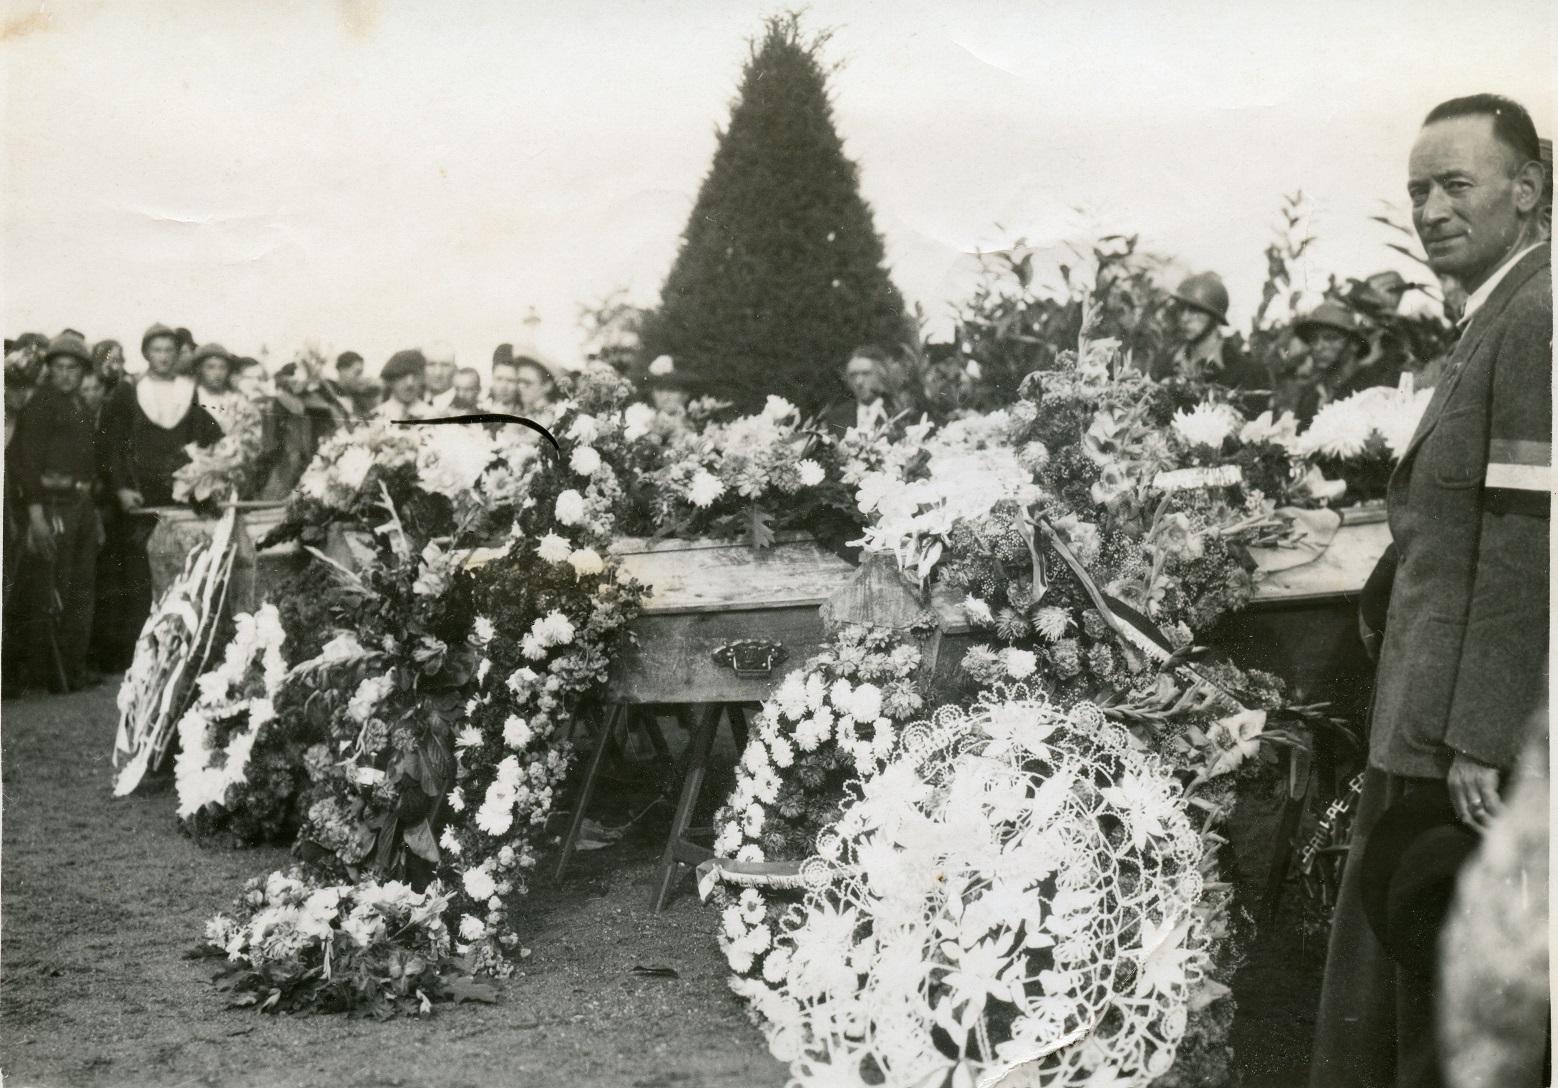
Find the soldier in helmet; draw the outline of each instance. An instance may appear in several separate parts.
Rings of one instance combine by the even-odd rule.
[[[1393,384],[1397,376],[1377,372],[1369,340],[1353,313],[1343,303],[1327,299],[1298,322],[1293,331],[1309,350],[1276,383],[1271,407],[1279,411],[1292,411],[1303,424],[1311,420],[1321,406],[1373,385]]]
[[[1240,391],[1239,402],[1248,407],[1263,406],[1272,384],[1266,374],[1251,362],[1235,341],[1225,336],[1222,330],[1227,324],[1229,296],[1222,279],[1213,272],[1193,274],[1183,281],[1173,296],[1175,329],[1179,346],[1169,358],[1167,367],[1160,367],[1154,375],[1157,379],[1210,383]]]

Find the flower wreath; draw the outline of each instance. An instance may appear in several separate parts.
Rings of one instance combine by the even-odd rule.
[[[232,810],[250,803],[246,793],[250,756],[262,730],[277,717],[274,701],[288,673],[282,650],[286,638],[276,606],[267,603],[255,613],[236,616],[234,636],[227,646],[222,664],[198,678],[198,697],[178,722],[179,748],[174,769],[179,818],[190,821],[200,814],[213,815],[215,810]]]
[[[802,866],[808,889],[804,903],[781,913],[743,904],[726,927],[727,950],[765,949],[762,978],[737,977],[732,988],[752,1002],[775,1056],[791,1063],[793,1083],[965,1083],[1021,1065],[1025,1082],[1046,1087],[1096,1083],[1140,1086],[1168,1071],[1186,1027],[1191,990],[1210,966],[1200,919],[1202,844],[1177,784],[1157,759],[1134,748],[1125,732],[1087,702],[1065,709],[1020,685],[988,691],[969,712],[950,707],[906,728],[886,766],[852,784],[852,799],[817,839],[817,854]]]

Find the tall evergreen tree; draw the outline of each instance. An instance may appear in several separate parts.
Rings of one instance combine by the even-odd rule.
[[[647,359],[665,353],[710,393],[752,408],[773,392],[812,410],[845,391],[835,376],[852,348],[872,343],[893,351],[913,336],[902,298],[884,267],[884,249],[869,207],[859,194],[857,166],[846,157],[833,121],[821,51],[827,35],[804,39],[796,14],[769,18],[762,38],[753,42],[737,98],[693,210],[658,308],[645,321],[642,340]]]

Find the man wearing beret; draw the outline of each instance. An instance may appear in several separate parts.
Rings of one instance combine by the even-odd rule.
[[[103,532],[92,496],[97,466],[92,417],[78,395],[83,376],[92,366],[92,357],[83,340],[63,334],[50,344],[45,357],[45,380],[21,411],[8,458],[27,518],[19,583],[18,617],[27,633],[25,645],[31,679],[50,688],[75,690],[88,684],[86,658],[92,625],[96,558]]]
[[[424,398],[426,361],[421,351],[407,348],[392,355],[381,372],[381,380],[387,396],[376,412],[376,418],[392,421],[426,418],[430,412]]]
[[[1552,317],[1550,255],[1538,225],[1543,178],[1535,129],[1523,107],[1499,96],[1481,95],[1446,102],[1429,113],[1410,156],[1409,186],[1415,225],[1435,272],[1456,278],[1468,295],[1458,341],[1442,379],[1388,486],[1392,546],[1372,584],[1390,586],[1363,789],[1333,926],[1310,1078],[1313,1088],[1377,1088],[1441,1084],[1433,1031],[1431,994],[1404,982],[1364,921],[1361,860],[1379,816],[1397,801],[1423,790],[1445,790],[1460,822],[1480,832],[1501,812],[1501,787],[1522,742],[1525,722],[1544,704],[1548,652]]]

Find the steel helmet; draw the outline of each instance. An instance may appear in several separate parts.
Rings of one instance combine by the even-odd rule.
[[[1326,300],[1295,324],[1295,333],[1307,341],[1317,328],[1328,328],[1348,335],[1363,349],[1367,349],[1367,340],[1352,311],[1336,300]]]
[[[1216,273],[1206,272],[1191,275],[1182,282],[1173,296],[1175,301],[1206,313],[1217,319],[1219,323],[1226,324],[1229,299],[1227,288]]]

